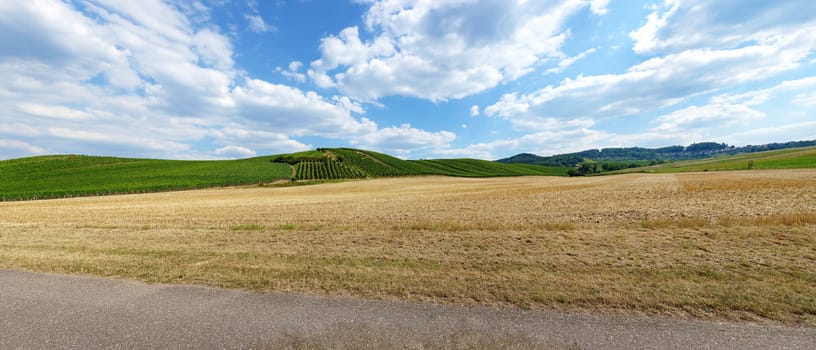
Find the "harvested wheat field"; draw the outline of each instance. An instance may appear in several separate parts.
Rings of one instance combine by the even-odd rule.
[[[282,188],[256,187],[24,202],[0,203],[0,268],[132,278],[150,282],[187,283],[261,291],[283,291],[447,303],[711,318],[816,325],[816,169],[675,174],[637,174],[582,178],[528,177],[476,179],[425,177],[384,179]]]

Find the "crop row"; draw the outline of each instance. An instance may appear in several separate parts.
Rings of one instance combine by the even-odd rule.
[[[393,176],[411,175],[412,173],[387,164],[368,155],[354,150],[342,149],[333,150],[340,159],[347,160],[354,164],[369,174],[376,177]]]
[[[316,180],[339,179],[360,178],[364,178],[367,176],[362,171],[346,165],[343,162],[331,159],[321,161],[304,161],[297,164],[296,169],[296,178],[303,180]]]

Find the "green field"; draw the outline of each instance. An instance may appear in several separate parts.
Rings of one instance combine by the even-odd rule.
[[[404,160],[381,153],[347,148],[331,148],[288,154],[235,160],[194,161],[122,158],[69,155],[43,156],[0,161],[0,201],[55,198],[166,191],[266,183],[282,180],[327,180],[358,179],[401,176],[436,175],[464,177],[526,176],[533,175],[566,176],[567,167],[552,167],[524,164],[507,164],[475,159]],[[737,170],[748,169],[749,160],[753,162],[752,169],[816,168],[816,147],[807,147],[676,162],[604,173],[608,174],[638,172],[668,173]]]
[[[281,179],[288,179],[291,175],[291,167],[287,164],[269,162],[270,157],[262,157],[238,160],[196,161],[166,160],[64,155],[59,156],[43,156],[0,161],[0,201],[19,200],[152,192],[250,184],[269,182]]]
[[[763,152],[741,154],[697,160],[675,162],[646,167],[629,169],[612,172],[606,174],[640,172],[669,173],[715,171],[748,170],[749,162],[753,162],[752,169],[778,169],[811,168],[816,167],[816,147],[807,147],[805,148],[796,148]]]
[[[192,161],[124,158],[70,155],[43,156],[0,161],[0,201],[41,199],[182,190],[213,187],[268,183],[280,180],[317,180],[358,179],[397,176],[434,175],[481,177],[534,175],[564,175],[567,168],[554,168],[528,165],[504,164],[482,160],[464,159],[408,161],[380,153],[351,149],[321,149],[290,154],[235,160]]]

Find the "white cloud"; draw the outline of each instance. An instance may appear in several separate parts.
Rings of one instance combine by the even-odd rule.
[[[782,94],[805,91],[797,95],[797,99],[793,100],[795,104],[801,98],[816,93],[816,77],[806,77],[800,79],[784,81],[772,87],[765,89],[754,90],[738,94],[724,94],[712,97],[712,102],[717,103],[738,103],[750,106],[754,106],[762,104],[773,98]]]
[[[398,127],[394,126],[375,130],[367,134],[356,137],[351,139],[351,144],[357,147],[366,148],[399,155],[403,155],[422,150],[442,148],[448,147],[448,144],[456,139],[456,135],[452,132],[446,131],[431,132],[414,128],[409,124],[403,124]]]
[[[655,130],[661,132],[685,132],[689,129],[713,129],[720,128],[738,123],[747,123],[753,120],[766,117],[765,113],[755,110],[743,105],[720,104],[715,103],[699,107],[693,106],[674,111],[669,114],[661,116],[655,120],[661,124]]]
[[[739,142],[757,144],[763,144],[773,142],[778,142],[781,140],[812,140],[816,139],[816,121],[806,121],[802,122],[786,124],[771,127],[757,128],[735,133],[725,138],[733,143]]]
[[[590,0],[590,8],[591,12],[597,15],[604,15],[608,13],[608,11],[607,7],[610,0]]]
[[[523,135],[519,137],[472,144],[461,148],[444,148],[433,150],[434,154],[445,157],[469,157],[483,159],[495,159],[523,152],[527,152],[542,155],[550,155],[578,151],[593,148],[608,144],[612,135],[606,132],[584,128],[574,128],[557,130],[537,132]]]
[[[384,0],[372,2],[365,16],[366,29],[372,40],[363,41],[357,27],[346,28],[337,35],[324,38],[321,42],[321,58],[312,62],[307,74],[317,85],[325,88],[334,87],[352,97],[365,100],[375,100],[383,96],[395,95],[410,96],[436,101],[464,97],[519,78],[542,64],[563,58],[560,49],[568,34],[564,27],[565,21],[582,8],[589,6],[597,13],[605,12],[605,1],[592,1],[574,0],[558,2],[542,1],[525,1],[511,2],[502,0],[480,1],[467,0],[445,1],[422,1]]]
[[[598,49],[594,48],[591,48],[582,52],[575,56],[564,59],[560,61],[557,67],[549,68],[551,69],[546,70],[544,74],[555,74],[563,72],[567,68],[576,62],[584,58],[588,55],[593,53]]]
[[[299,72],[301,67],[303,66],[303,63],[299,61],[293,61],[288,65],[288,69],[285,70],[279,67],[276,70],[284,76],[288,78],[296,81],[302,83],[306,81],[306,74]]]
[[[472,116],[472,117],[480,115],[479,106],[477,105],[472,105],[470,109],[470,116]]]
[[[254,150],[241,146],[229,145],[216,149],[214,153],[219,156],[223,156],[233,158],[245,158],[257,156]]]
[[[390,128],[380,130],[372,120],[358,116],[366,113],[359,103],[345,96],[322,97],[316,93],[253,78],[235,67],[233,48],[229,38],[216,27],[198,21],[206,18],[208,9],[199,3],[176,5],[158,1],[126,2],[104,0],[83,2],[80,9],[68,3],[54,0],[0,2],[0,30],[7,34],[0,37],[0,107],[1,139],[6,140],[0,150],[0,157],[39,153],[44,149],[60,152],[97,154],[102,150],[124,156],[147,156],[167,158],[214,157],[241,155],[241,147],[254,152],[273,153],[299,151],[313,147],[291,138],[303,136],[318,136],[348,140],[369,135],[381,135],[378,144],[386,143],[382,135],[395,134]],[[397,134],[411,133],[429,142],[443,140],[449,135],[410,128]],[[294,60],[287,67],[294,80],[305,80],[302,63]],[[195,150],[193,144],[215,144],[212,149]]]
[[[760,44],[725,50],[712,50],[706,49],[690,50],[651,59],[631,67],[621,74],[582,76],[573,79],[567,78],[556,86],[548,86],[531,93],[521,95],[517,93],[504,94],[499,101],[484,109],[487,115],[504,117],[515,123],[521,120],[543,116],[562,118],[629,115],[675,105],[690,97],[772,77],[780,73],[798,68],[803,60],[816,48],[816,37],[810,34],[816,27],[804,27]]]
[[[15,151],[22,151],[23,153],[19,155],[32,155],[41,154],[46,151],[40,147],[22,141],[16,140],[0,139],[0,149],[11,149]]]
[[[816,92],[812,92],[808,93],[805,93],[797,95],[793,101],[793,103],[805,106],[816,107]]]
[[[29,103],[23,103],[18,106],[19,111],[32,115],[51,118],[70,120],[85,120],[93,118],[93,116],[86,112],[77,110],[62,106],[52,106]]]
[[[809,0],[775,1],[760,1],[747,4],[741,1],[721,0],[714,0],[698,2],[694,1],[665,0],[663,4],[657,5],[643,26],[632,32],[630,36],[635,42],[634,51],[640,54],[657,54],[701,48],[736,48],[747,43],[762,43],[771,38],[793,31],[802,26],[811,26],[816,20],[812,14],[816,12],[816,2]]]
[[[247,14],[243,17],[248,21],[248,28],[252,31],[256,33],[275,32],[278,28],[265,22],[261,16],[257,14],[251,15]]]
[[[314,146],[306,144],[290,139],[289,136],[283,133],[268,131],[258,128],[249,128],[243,125],[237,124],[233,124],[217,129],[213,129],[209,131],[209,136],[217,140],[217,144],[228,146],[239,144],[258,153],[267,154],[296,152],[314,149]]]
[[[235,88],[232,94],[236,109],[242,117],[263,125],[267,128],[283,128],[291,135],[298,136],[310,134],[336,138],[373,132],[377,129],[376,124],[365,118],[359,120],[353,117],[351,112],[360,107],[345,99],[341,99],[331,102],[314,92],[305,92],[289,86],[269,83],[261,80],[253,79],[247,79],[243,85]]]

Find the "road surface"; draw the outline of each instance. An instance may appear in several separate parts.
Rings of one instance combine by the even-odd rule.
[[[459,307],[347,298],[334,298],[285,294],[260,294],[195,286],[151,285],[130,281],[0,270],[0,349],[269,349],[285,345],[333,343],[326,346],[341,346],[346,342],[361,341],[369,343],[368,348],[391,347],[421,348],[429,344],[467,343],[467,337],[482,337],[483,344],[501,346],[510,339],[523,339],[516,347],[523,348],[531,344],[547,344],[566,349],[816,349],[816,329],[654,318],[631,317],[507,309]]]

